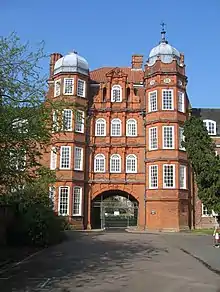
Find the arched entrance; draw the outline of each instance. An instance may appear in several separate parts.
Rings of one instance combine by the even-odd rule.
[[[116,190],[112,191],[106,191],[97,196],[92,202],[91,207],[92,208],[91,213],[91,225],[93,229],[102,228],[100,229],[107,228],[125,228],[131,226],[137,226],[138,218],[138,201],[131,195],[123,191]]]

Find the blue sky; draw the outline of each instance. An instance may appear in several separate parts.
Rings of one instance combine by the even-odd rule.
[[[160,37],[160,24],[162,20],[167,24],[167,38],[169,43],[185,54],[186,69],[189,81],[188,86],[188,94],[194,107],[220,107],[220,93],[219,89],[220,77],[219,69],[220,65],[220,0],[187,0],[183,1],[171,0],[159,0],[155,1],[143,0],[112,0],[108,1],[102,0],[65,0],[61,1],[55,0],[0,0],[0,20],[1,34],[5,36],[15,30],[24,42],[28,40],[33,44],[45,40],[45,49],[47,53],[58,52],[65,54],[73,50],[77,51],[88,60],[91,69],[103,66],[130,66],[132,53],[144,54],[146,60],[151,48],[158,44]],[[44,70],[46,73],[49,67],[48,62],[43,62]]]

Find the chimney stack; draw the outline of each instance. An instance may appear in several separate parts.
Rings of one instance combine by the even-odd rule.
[[[143,55],[142,55],[134,54],[136,55],[132,55],[132,69],[137,70],[142,70],[143,62]]]
[[[54,72],[54,66],[57,60],[63,57],[62,56],[60,53],[54,53],[50,55],[50,78],[49,76],[50,80],[53,76]]]

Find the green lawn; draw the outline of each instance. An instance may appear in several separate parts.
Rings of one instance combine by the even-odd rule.
[[[214,231],[214,229],[212,228],[210,229],[198,229],[192,230],[190,231],[194,234],[205,234],[212,235]]]

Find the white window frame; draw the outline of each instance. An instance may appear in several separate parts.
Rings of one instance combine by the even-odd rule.
[[[105,155],[100,153],[96,155],[95,154],[94,163],[94,172],[99,173],[104,173],[105,171]],[[102,170],[100,167],[100,161],[98,164],[99,167],[97,167],[97,161],[100,160],[103,159],[104,161],[104,166]]]
[[[82,196],[83,188],[80,186],[74,186],[73,190],[73,194],[72,209],[72,216],[82,216]],[[78,213],[74,213],[74,207],[75,191],[77,189],[81,190],[80,191],[79,196],[80,196],[79,205],[79,211]]]
[[[110,173],[121,173],[121,156],[118,154],[112,154],[110,158]],[[117,170],[112,170],[113,167],[111,166],[113,166],[112,163],[114,156],[117,157],[117,158],[119,162],[119,169]]]
[[[84,129],[85,117],[85,112],[81,110],[76,110],[75,117],[75,132],[80,133],[84,133]],[[80,113],[82,120],[81,124],[77,119],[78,119],[78,114]],[[79,126],[81,127],[80,131],[79,129],[78,125]],[[78,130],[77,128],[78,126]]]
[[[122,123],[120,119],[118,118],[114,118],[111,122],[111,136],[116,137],[120,137],[122,134]],[[120,131],[117,135],[113,135],[113,124],[120,124]]]
[[[208,132],[208,135],[215,136],[216,134],[216,122],[214,120],[206,119],[207,120],[203,120],[203,122],[205,125]],[[209,126],[211,123],[214,128],[214,131],[212,132],[210,132],[210,127]]]
[[[112,86],[111,91],[111,102],[122,102],[122,87],[118,84],[116,84]],[[120,97],[119,95],[119,99],[116,99],[114,96],[114,90],[115,90],[119,91]]]
[[[126,173],[137,173],[137,156],[134,154],[130,154],[126,156]],[[133,170],[129,170],[128,167],[128,160],[130,159],[134,160],[135,165],[135,169]]]
[[[64,109],[62,112],[62,130],[65,131],[72,131],[72,124],[73,114],[71,109]],[[64,128],[65,111],[66,112],[70,112],[70,120],[68,120],[68,124],[67,122],[68,127],[65,126]]]
[[[174,110],[174,93],[173,89],[162,89],[162,110],[168,110],[166,111],[173,110]],[[165,108],[164,105],[164,92],[168,92],[167,91],[171,92],[171,100],[172,104],[171,108]]]
[[[208,211],[204,204],[202,204],[202,217],[213,217],[213,215],[212,214],[208,214]]]
[[[55,204],[56,190],[55,186],[49,186],[49,198],[51,201],[53,205],[53,209],[55,209]]]
[[[153,127],[149,128],[149,150],[157,150],[158,148],[158,127]],[[154,130],[156,133],[156,145],[155,147],[151,147],[153,146],[153,139],[152,141],[153,136],[154,132],[153,134]]]
[[[179,140],[179,149],[185,151],[186,151],[185,147],[182,146],[182,142],[185,142],[185,137],[183,133],[184,132],[184,128],[179,126],[179,138],[178,136]]]
[[[185,113],[185,96],[184,92],[180,91],[178,91],[178,111],[184,113]]]
[[[71,146],[61,146],[60,149],[60,169],[65,169],[69,170],[71,167]],[[62,167],[62,157],[63,159],[62,155],[63,157],[62,152],[63,149],[69,149],[69,166],[67,167]]]
[[[137,121],[135,119],[131,118],[130,120],[129,118],[126,122],[126,136],[131,137],[136,137],[137,135]],[[132,133],[133,131],[134,129],[134,134]]]
[[[157,99],[157,90],[153,90],[155,91],[150,91],[148,94],[148,112],[154,112],[158,110]],[[152,97],[155,98],[155,101],[152,101],[151,103],[152,95],[154,95],[154,94],[156,95]],[[155,103],[155,107],[153,106]]]
[[[163,144],[163,149],[175,149],[175,137],[174,130],[174,126],[163,126],[162,128]],[[165,146],[165,136],[164,131],[165,133],[165,128],[172,128],[172,146],[168,147],[169,146]]]
[[[51,170],[55,170],[57,166],[57,151],[56,147],[52,147],[51,149],[50,160],[50,168]]]
[[[163,188],[166,189],[174,189],[175,187],[175,164],[163,164]],[[165,181],[165,167],[172,167],[173,169],[173,186],[166,186]]]
[[[86,87],[86,83],[85,80],[79,79],[77,81],[77,96],[79,96],[85,98]],[[83,92],[81,93],[79,89],[79,83],[82,82],[83,86]]]
[[[63,89],[63,94],[66,95],[74,95],[74,78],[64,78]],[[66,88],[67,86],[66,81],[68,80],[72,80],[72,91],[68,92],[66,92]]]
[[[61,92],[61,79],[57,79],[59,80],[55,80],[54,85],[54,97],[60,96]]]
[[[187,179],[187,175],[186,177],[187,173],[187,167],[184,165],[180,165],[179,168],[179,185],[180,189],[187,189],[186,185]],[[181,177],[182,179],[181,175],[181,172],[183,169],[183,182],[181,182]],[[183,185],[180,184],[184,183],[183,184]]]
[[[95,136],[106,136],[106,120],[104,118],[100,118],[96,120],[95,125]],[[102,125],[104,125],[104,132],[102,135],[101,131],[102,133],[102,128],[101,130]]]
[[[70,187],[68,186],[60,186],[59,188],[59,192],[58,207],[58,214],[61,216],[68,216],[69,214],[69,201]],[[62,214],[60,214],[60,210],[61,196],[61,189],[66,189],[68,190],[67,195],[67,212]]]
[[[81,171],[83,171],[83,161],[84,155],[83,151],[84,153],[84,149],[83,147],[79,147],[75,146],[74,149],[74,170]],[[80,168],[76,167],[76,154],[77,150],[79,150],[79,148],[81,152],[80,167],[78,167]]]
[[[55,133],[53,132],[58,132],[59,128],[58,121],[59,116],[59,112],[56,110],[54,110],[52,114],[52,132]]]
[[[149,189],[158,189],[158,165],[150,165],[149,168]],[[154,186],[152,185],[153,179],[153,175],[152,177],[153,173],[154,175],[153,170],[156,169],[156,186]]]

